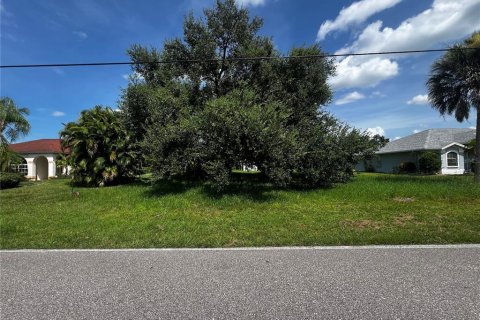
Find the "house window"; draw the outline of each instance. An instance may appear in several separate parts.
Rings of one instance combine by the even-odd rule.
[[[450,167],[458,167],[458,154],[455,152],[452,151],[447,153],[447,166]]]
[[[26,176],[28,173],[28,169],[27,164],[12,164],[10,167],[13,172],[16,172]]]

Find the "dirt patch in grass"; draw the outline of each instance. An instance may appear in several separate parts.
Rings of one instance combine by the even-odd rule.
[[[425,223],[420,221],[418,221],[413,215],[407,214],[403,214],[405,215],[398,216],[394,218],[394,224],[398,226],[404,226],[408,224],[422,225]]]
[[[370,220],[368,219],[364,219],[366,220],[345,220],[340,222],[340,226],[344,227],[361,230],[366,229],[373,229],[377,230],[383,227],[384,226],[383,222]]]
[[[408,197],[395,197],[393,200],[397,202],[414,202],[415,200],[414,198]]]

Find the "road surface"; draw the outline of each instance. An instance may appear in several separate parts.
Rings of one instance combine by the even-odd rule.
[[[260,319],[480,319],[480,245],[447,246],[409,246],[347,247],[222,249],[98,250],[51,250],[0,251],[0,278],[1,319]]]

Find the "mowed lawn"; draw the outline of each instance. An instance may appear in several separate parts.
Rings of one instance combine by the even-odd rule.
[[[480,187],[474,184],[472,176],[410,176],[361,173],[352,182],[327,189],[303,190],[273,188],[266,184],[244,183],[235,185],[222,195],[216,195],[200,184],[166,183],[154,186],[143,183],[101,188],[74,188],[80,193],[78,197],[73,196],[68,181],[62,179],[24,184],[18,188],[0,191],[0,218],[1,248],[128,248],[151,247],[217,247],[315,245],[408,244],[459,243],[480,243]]]

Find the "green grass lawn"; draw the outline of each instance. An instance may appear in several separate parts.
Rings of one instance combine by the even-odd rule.
[[[428,243],[480,243],[480,186],[474,185],[472,176],[414,176],[371,174],[358,174],[352,182],[327,189],[303,190],[277,189],[265,184],[246,183],[234,185],[221,196],[211,193],[209,189],[198,184],[166,183],[154,186],[142,183],[102,188],[74,188],[81,194],[73,198],[67,181],[62,179],[24,184],[18,188],[0,191],[0,218],[1,248],[126,248],[149,247],[224,247],[247,246],[324,245],[395,244]]]

